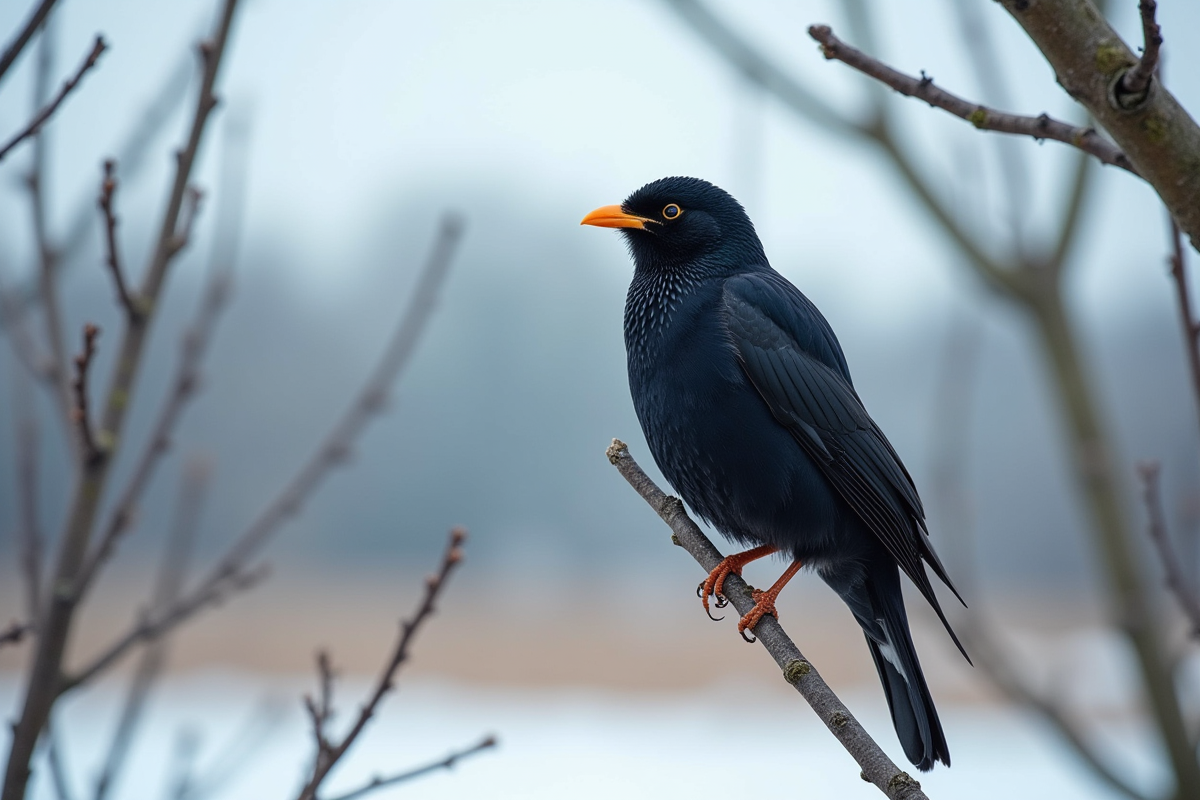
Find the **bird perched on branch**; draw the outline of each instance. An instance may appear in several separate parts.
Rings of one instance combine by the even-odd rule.
[[[655,181],[634,192],[622,204],[602,207],[584,217],[582,224],[621,229],[636,265],[623,316],[630,388],[636,411],[657,465],[684,501],[726,537],[750,549],[725,558],[698,589],[707,613],[710,595],[722,607],[724,578],[754,560],[778,553],[791,560],[781,578],[765,592],[755,591],[756,606],[737,623],[744,639],[765,614],[776,615],[775,600],[786,583],[805,565],[813,570],[845,601],[863,630],[907,758],[922,771],[950,761],[946,740],[910,636],[899,576],[901,568],[936,611],[960,650],[925,571],[925,563],[958,596],[929,541],[921,501],[904,465],[857,395],[839,342],[826,320],[808,298],[771,267],[753,225],[741,205],[725,191],[699,178],[673,177]]]

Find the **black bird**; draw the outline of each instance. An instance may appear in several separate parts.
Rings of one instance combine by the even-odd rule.
[[[738,623],[744,639],[765,613],[775,615],[774,599],[802,565],[810,567],[845,601],[863,630],[887,698],[896,732],[910,761],[923,771],[950,760],[946,740],[909,633],[898,568],[904,571],[930,603],[965,656],[936,599],[923,562],[958,596],[929,541],[921,502],[911,477],[856,393],[841,347],[829,324],[809,299],[771,267],[752,223],[739,203],[722,189],[696,178],[674,177],[657,180],[632,193],[620,206],[603,206],[584,217],[582,224],[621,229],[636,265],[623,316],[630,388],[638,417],[658,467],[686,503],[726,537],[751,549],[725,558],[699,589],[706,611],[710,594],[723,606],[723,580],[751,561],[779,552],[793,562],[768,591],[756,593],[756,607]]]

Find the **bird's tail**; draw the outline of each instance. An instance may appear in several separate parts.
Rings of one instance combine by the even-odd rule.
[[[909,760],[921,771],[929,771],[936,760],[950,766],[950,758],[944,733],[912,641],[902,597],[897,567],[893,564],[877,562],[871,566],[869,579],[857,588],[858,602],[849,603],[863,629],[885,693],[897,735]],[[870,609],[869,618],[861,612]]]

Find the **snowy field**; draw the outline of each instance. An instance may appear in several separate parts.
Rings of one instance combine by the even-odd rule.
[[[377,773],[388,774],[441,757],[495,732],[501,745],[445,771],[371,795],[376,797],[573,799],[742,797],[875,798],[879,793],[857,777],[857,768],[797,696],[755,690],[748,701],[731,687],[674,696],[581,690],[519,691],[426,681],[401,684],[342,767],[333,773],[327,797],[358,786]],[[210,797],[252,799],[293,797],[311,744],[298,697],[311,688],[310,678],[271,679],[249,674],[208,672],[173,677],[159,688],[125,774],[113,797],[134,800],[163,799],[182,740],[192,740],[199,777],[220,779]],[[1116,797],[1034,721],[1022,714],[994,706],[950,704],[942,712],[955,766],[920,777],[931,798],[1051,798],[1065,800]],[[66,703],[58,720],[76,796],[87,797],[109,738],[121,690],[107,684]],[[898,762],[903,760],[886,716],[876,711],[874,697],[852,695],[845,698],[864,723]],[[1136,765],[1140,785],[1153,785],[1157,777],[1149,754],[1129,753],[1127,742],[1135,737],[1128,723],[1113,723],[1104,733],[1108,745],[1126,748],[1120,762]],[[346,723],[368,683],[363,679],[345,679],[338,683],[339,722]],[[11,710],[18,689],[11,674],[0,678],[0,704]],[[43,780],[33,796],[38,800],[55,796]]]

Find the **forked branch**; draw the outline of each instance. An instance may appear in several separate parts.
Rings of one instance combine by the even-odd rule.
[[[330,771],[352,746],[375,713],[383,697],[393,689],[397,671],[408,659],[411,645],[418,631],[434,612],[436,602],[444,589],[450,574],[461,561],[466,533],[462,528],[452,530],[438,571],[426,579],[424,594],[412,618],[403,622],[398,640],[366,703],[361,708],[350,730],[338,741],[332,740],[327,731],[327,723],[331,715],[333,672],[325,652],[318,654],[320,689],[319,698],[306,697],[305,702],[312,724],[316,750],[311,776],[298,795],[298,800],[317,800],[319,789]],[[349,797],[356,797],[374,788],[382,788],[386,779],[375,779],[374,784],[351,793]],[[429,771],[436,767],[426,767],[422,771]],[[472,752],[484,748],[476,747]]]
[[[83,350],[74,358],[75,370],[75,378],[73,383],[74,403],[72,410],[72,417],[78,431],[85,463],[90,463],[100,457],[102,452],[94,436],[90,418],[88,380],[90,369],[95,352],[95,341],[100,331],[96,325],[86,324],[83,330]]]
[[[138,318],[139,314],[137,305],[129,290],[124,277],[117,237],[118,219],[115,212],[114,197],[117,186],[116,173],[116,161],[109,159],[104,162],[104,172],[98,204],[104,217],[105,224],[107,263],[117,291],[119,301],[130,319]]]
[[[783,678],[794,687],[862,769],[862,777],[894,800],[917,800],[927,797],[916,780],[892,762],[820,676],[814,666],[806,659],[773,616],[764,616],[753,632],[783,671]],[[721,563],[722,555],[687,514],[680,500],[662,492],[638,465],[622,441],[614,439],[606,454],[622,475],[673,531],[672,540],[685,549],[707,572]],[[756,603],[746,582],[734,573],[726,578],[724,594],[741,614],[747,614]]]
[[[1142,23],[1144,44],[1142,55],[1137,64],[1123,74],[1117,84],[1115,93],[1118,103],[1125,108],[1136,108],[1145,100],[1158,67],[1160,47],[1163,42],[1160,26],[1156,23],[1156,11],[1157,5],[1155,0],[1140,0],[1139,9]]]

